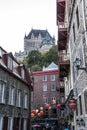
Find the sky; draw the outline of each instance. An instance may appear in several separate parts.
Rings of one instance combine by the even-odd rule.
[[[56,0],[0,0],[0,46],[5,50],[8,52],[12,52],[13,54],[16,52],[23,51],[24,49],[24,40],[25,32],[27,36],[33,27],[33,29],[37,29],[46,30],[46,28],[51,35],[52,36],[54,35],[57,40],[57,33],[56,16]]]

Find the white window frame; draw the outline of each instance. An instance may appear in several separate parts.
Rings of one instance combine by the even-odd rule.
[[[26,92],[24,95],[24,108],[26,108],[27,110],[28,106],[28,94]]]
[[[3,126],[3,117],[0,117],[0,130],[2,130]]]
[[[64,103],[65,100],[64,96],[61,96],[61,103]]]
[[[11,71],[13,68],[13,62],[12,58],[8,56],[8,67]]]
[[[24,119],[24,121],[23,130],[26,130],[27,128],[27,119]]]
[[[17,91],[17,107],[21,107],[21,98],[22,92],[19,88]]]
[[[13,119],[14,118],[10,117],[8,119],[8,130],[12,130],[13,128]]]
[[[56,85],[55,84],[51,84],[51,91],[56,91]]]
[[[43,81],[47,81],[47,75],[44,75],[43,77]]]
[[[11,105],[15,105],[15,87],[11,85],[10,87],[9,96],[9,104]]]
[[[55,75],[50,75],[50,79],[51,81],[55,81]]]
[[[0,81],[0,103],[5,103],[5,93],[6,83],[2,81]]]
[[[43,91],[47,91],[47,84],[44,84],[43,87]]]

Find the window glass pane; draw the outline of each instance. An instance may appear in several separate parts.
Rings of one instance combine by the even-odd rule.
[[[44,75],[43,77],[43,81],[47,81],[47,75]]]
[[[85,112],[87,115],[87,89],[84,93],[84,97],[85,105]]]
[[[12,66],[13,62],[12,64],[12,58],[8,57],[8,68],[12,70]]]
[[[79,15],[78,8],[77,7],[76,12],[77,24],[78,29],[79,27]]]
[[[79,96],[79,101],[80,111],[81,116],[82,114],[82,105],[81,96]]]
[[[1,103],[5,103],[5,89],[6,83],[5,83],[2,81],[0,81],[0,101]]]
[[[17,106],[20,107],[21,107],[21,90],[18,90],[17,93]]]
[[[21,68],[21,75],[24,80],[24,70],[25,69]]]
[[[75,33],[75,25],[73,25],[73,36],[74,42],[76,38]]]
[[[8,130],[12,130],[13,126],[13,118],[8,118]]]
[[[27,119],[24,119],[24,126],[23,130],[27,130]]]
[[[55,81],[55,75],[51,75],[50,78],[51,81]]]
[[[0,117],[0,130],[2,130],[3,122],[3,117]]]
[[[47,85],[43,85],[43,91],[47,91]]]
[[[77,102],[76,109],[76,114],[78,117],[78,104]],[[78,101],[79,100],[75,101],[78,102]]]
[[[51,84],[51,91],[56,91],[56,85],[55,84]]]
[[[24,108],[28,108],[28,95],[29,94],[25,93],[24,98]]]
[[[15,87],[14,86],[10,86],[9,97],[9,103],[10,105],[14,105],[15,103]]]

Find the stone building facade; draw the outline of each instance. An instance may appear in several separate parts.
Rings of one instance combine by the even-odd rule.
[[[76,110],[74,113],[74,120],[75,130],[87,130],[87,73],[86,69],[82,69],[86,67],[87,63],[87,0],[72,0],[71,2],[71,6],[69,16],[69,25],[68,29],[69,33],[69,41],[70,47],[71,59],[71,82],[73,87],[74,97],[75,97],[77,101]],[[80,64],[81,70],[78,65],[76,68],[76,59],[80,60],[81,62],[81,66]]]
[[[30,130],[30,121],[31,103],[31,94],[32,88],[30,75],[28,69],[24,65],[20,65],[17,61],[12,54],[13,53],[7,53],[1,46],[0,48],[0,130]]]

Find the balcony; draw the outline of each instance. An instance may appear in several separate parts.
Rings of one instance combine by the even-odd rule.
[[[59,54],[59,77],[62,78],[67,77],[69,73],[70,65],[70,58],[69,54]]]
[[[67,40],[67,28],[59,28],[58,31],[58,48],[59,52],[61,50],[66,50]]]
[[[58,22],[64,22],[65,12],[65,0],[57,0],[57,24],[58,26]]]

